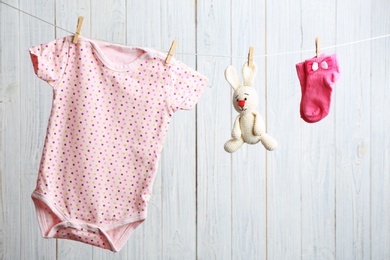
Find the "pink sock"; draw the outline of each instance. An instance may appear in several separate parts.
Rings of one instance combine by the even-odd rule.
[[[300,106],[300,112],[302,119],[309,123],[313,123],[319,121],[328,115],[331,101],[332,85],[339,79],[339,69],[336,54],[328,55],[323,54],[318,58],[314,57],[303,62],[296,64],[297,72],[301,87],[302,95]]]

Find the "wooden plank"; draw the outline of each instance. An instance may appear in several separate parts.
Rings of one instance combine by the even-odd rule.
[[[390,140],[388,131],[390,128],[390,124],[389,120],[390,116],[390,76],[388,72],[390,67],[390,38],[385,39],[376,40],[371,43],[371,111],[371,157],[371,228],[370,232],[371,236],[371,259],[390,259],[390,217],[390,206],[388,198],[390,198]],[[373,1],[371,13],[372,15],[371,36],[374,37],[380,35],[387,34],[390,27],[390,2],[384,1],[379,2]]]
[[[51,110],[52,92],[52,87],[45,82],[41,80],[35,75],[28,50],[29,47],[54,40],[54,32],[53,27],[25,14],[20,14],[20,20],[21,24],[20,31],[20,47],[21,61],[20,66],[21,80],[21,158],[22,162],[21,183],[21,196],[26,199],[21,200],[21,231],[22,259],[41,259],[46,257],[54,259],[56,256],[56,239],[44,239],[41,234],[33,201],[30,197],[35,188],[39,169],[42,151],[46,133],[48,118]],[[50,12],[54,12],[53,8]]]
[[[266,259],[266,156],[266,149],[259,143],[255,145],[244,144],[232,157],[232,232],[231,236],[232,244],[232,259]],[[231,35],[232,43],[232,57],[244,56],[244,58],[233,58],[232,61],[242,81],[242,66],[247,60],[246,56],[249,51],[249,46],[254,46],[254,56],[265,55],[265,1],[242,1],[236,0],[232,2],[232,31]],[[253,86],[256,90],[259,98],[259,104],[257,110],[262,116],[265,123],[266,115],[265,66],[265,58],[255,58],[254,61],[257,65],[257,74]],[[235,119],[238,114],[232,106],[231,99],[223,101],[230,103],[232,114],[232,121],[226,127],[231,128]],[[220,88],[225,91],[229,91],[230,87],[226,81]],[[226,142],[230,136],[225,136]]]
[[[21,88],[19,65],[20,55],[18,50],[20,49],[18,27],[19,29],[19,19],[18,12],[8,6],[0,4],[0,17],[1,21],[0,26],[0,90],[1,144],[0,148],[1,156],[1,211],[2,220],[1,227],[1,238],[0,255],[2,259],[21,259],[21,251],[22,247],[21,242],[21,200],[22,200],[20,187],[21,163],[21,142],[20,138],[21,130],[21,112],[20,108],[21,102],[20,94]]]
[[[126,15],[125,10],[126,2],[123,0],[119,1],[104,1],[104,3],[100,3],[91,1],[91,8],[90,12],[91,20],[90,24],[91,30],[91,34],[92,38],[99,39],[110,42],[117,43],[125,44],[126,28]],[[108,259],[123,260],[128,259],[128,243],[126,243],[118,253],[114,253],[108,250],[102,249],[97,247],[93,247],[93,260],[102,259]]]
[[[300,61],[300,55],[289,55],[271,56],[266,58],[267,78],[267,124],[268,130],[278,141],[279,145],[276,151],[267,154],[267,259],[301,259],[301,223],[302,219],[301,212],[301,185],[302,181],[301,172],[302,168],[301,145],[305,140],[301,139],[302,123],[299,113],[299,108],[301,92],[295,68],[295,64]],[[266,18],[266,28],[267,38],[266,45],[268,54],[281,53],[300,49],[301,37],[300,39],[301,30],[298,18],[301,13],[300,6],[290,1],[267,1]]]
[[[134,46],[141,46],[153,48],[160,50],[162,46],[161,43],[161,13],[162,11],[161,0],[154,1],[152,0],[140,1],[132,0],[127,2],[127,44]]]
[[[2,2],[17,8],[19,8],[19,1],[17,0],[3,0]]]
[[[114,0],[99,2],[91,2],[91,37],[95,39],[100,39],[116,43],[126,44],[126,1],[122,0],[118,1]]]
[[[163,246],[162,229],[163,222],[162,215],[162,181],[161,160],[160,162],[159,169],[156,176],[154,184],[153,191],[148,207],[148,216],[144,223],[138,227],[128,241],[128,259],[162,259]],[[134,0],[127,1],[126,10],[127,17],[126,32],[127,45],[134,46],[140,46],[154,48],[160,51],[161,47],[161,31],[160,27],[161,19],[161,1],[141,1]]]
[[[337,88],[332,95],[332,100],[329,114],[325,118],[318,122],[313,124],[309,124],[301,120],[301,125],[302,137],[301,144],[302,152],[301,159],[303,163],[301,172],[302,180],[301,190],[302,198],[302,246],[302,259],[334,259],[335,251],[335,147],[335,116],[334,99],[337,94]],[[315,2],[308,0],[302,2],[301,25],[301,45],[304,50],[315,48],[315,38],[320,36],[320,49],[336,44],[335,34],[336,28],[335,24],[336,20],[335,1]],[[302,53],[300,59],[295,62],[297,63],[316,56],[315,51]],[[326,54],[332,54],[335,50],[322,50],[321,53]],[[297,77],[295,81],[296,90],[300,89],[299,81]],[[298,108],[294,111],[299,115]],[[321,10],[320,12],[312,10]]]
[[[28,13],[50,23],[54,23],[54,2],[56,1],[50,0],[20,0],[19,3],[19,8],[23,11]]]
[[[341,62],[341,74],[335,95],[336,131],[336,251],[336,259],[369,259],[371,254],[370,227],[370,132],[370,69],[371,60],[370,49],[371,43],[367,42],[337,49],[338,57]],[[362,1],[337,1],[337,41],[341,43],[371,37],[371,2]]]
[[[195,108],[190,111],[177,111],[173,116],[168,132],[161,160],[162,195],[163,243],[163,249],[162,253],[164,258],[173,259],[196,259],[196,112]],[[195,69],[196,63],[196,57],[193,55],[181,55],[178,53],[195,53],[195,37],[196,33],[195,16],[196,10],[194,5],[189,5],[188,1],[174,0],[163,0],[161,3],[162,9],[161,13],[162,29],[161,35],[163,50],[168,51],[173,40],[176,39],[178,41],[174,57]]]
[[[56,24],[62,28],[69,30],[67,31],[75,32],[77,26],[78,16],[84,16],[84,20],[83,25],[81,31],[81,35],[89,37],[91,25],[90,18],[91,17],[90,12],[91,9],[89,1],[74,1],[56,0],[56,11],[55,9]],[[58,259],[93,259],[93,247],[82,243],[69,240],[59,239],[57,241],[57,255]],[[55,37],[57,38],[65,36],[71,34],[69,33],[57,28]]]
[[[78,19],[79,16],[83,16],[84,18],[83,24],[81,30],[81,35],[87,37],[91,37],[91,10],[90,1],[78,1],[74,0],[70,1],[62,0],[55,0],[55,23],[59,28],[55,29],[56,37],[57,38],[69,35],[73,35],[76,31]],[[60,28],[67,30],[65,31]]]
[[[220,0],[211,2],[203,1],[197,1],[197,51],[201,54],[207,54],[212,56],[197,56],[198,71],[205,73],[209,79],[210,88],[206,90],[197,106],[197,229],[197,259],[231,259],[231,250],[232,246],[231,239],[232,217],[231,186],[232,173],[231,164],[231,155],[225,152],[223,148],[225,142],[230,138],[231,120],[231,98],[228,85],[224,78],[224,70],[230,62],[230,58],[220,57],[211,57],[215,55],[229,55],[231,50],[231,33],[229,29],[231,9],[231,5],[225,1]]]

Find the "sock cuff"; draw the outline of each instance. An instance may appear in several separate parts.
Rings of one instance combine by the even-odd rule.
[[[320,70],[331,71],[337,71],[338,73],[339,69],[338,62],[336,54],[327,55],[323,54],[321,54],[321,56],[317,58],[318,57],[315,57],[308,59],[304,61],[305,65],[305,69],[306,73],[310,75],[310,74]]]
[[[304,89],[304,87],[306,83],[305,80],[306,82],[305,66],[305,62],[301,62],[297,64],[296,65],[296,69],[299,81],[300,81],[301,88]]]

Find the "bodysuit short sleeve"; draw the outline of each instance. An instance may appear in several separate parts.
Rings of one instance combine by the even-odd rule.
[[[171,91],[168,98],[170,108],[174,111],[181,110],[189,110],[193,108],[198,101],[208,81],[208,79],[204,76],[195,70],[181,62],[175,59],[170,68],[169,75]]]
[[[47,81],[50,85],[55,86],[58,81],[62,76],[65,70],[68,58],[69,46],[67,38],[63,38],[57,39],[48,43],[37,45],[29,48],[31,59],[34,67],[34,71],[37,76],[43,80]]]

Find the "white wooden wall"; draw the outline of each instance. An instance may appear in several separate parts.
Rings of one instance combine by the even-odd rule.
[[[303,0],[299,1],[283,0],[128,0],[73,1],[63,0],[8,0],[0,2],[0,89],[1,147],[0,251],[3,259],[249,259],[390,259],[390,37],[331,49],[325,53],[337,52],[341,70],[341,76],[334,89],[330,115],[316,124],[307,124],[299,117],[300,88],[294,64],[313,56],[314,52],[263,56],[269,54],[314,49],[314,36],[320,36],[323,47],[344,43],[390,33],[390,0]],[[35,18],[31,15],[70,31],[75,31],[78,15],[85,16],[82,35],[129,45],[139,45],[167,51],[173,39],[179,40],[177,52],[206,54],[210,56],[176,54],[176,56],[208,77],[211,83],[194,111],[175,113],[163,152],[147,219],[129,240],[121,252],[115,253],[68,240],[46,240],[41,237],[30,195],[34,188],[51,104],[51,87],[34,76],[27,48],[69,34]],[[230,103],[231,91],[223,76],[224,70],[230,63],[241,69],[250,44],[255,47],[255,60],[259,67],[256,84],[261,103],[259,110],[266,120],[268,132],[279,140],[279,148],[273,152],[266,152],[261,145],[245,146],[231,156],[223,150],[223,143],[229,139],[232,122],[236,114]]]

